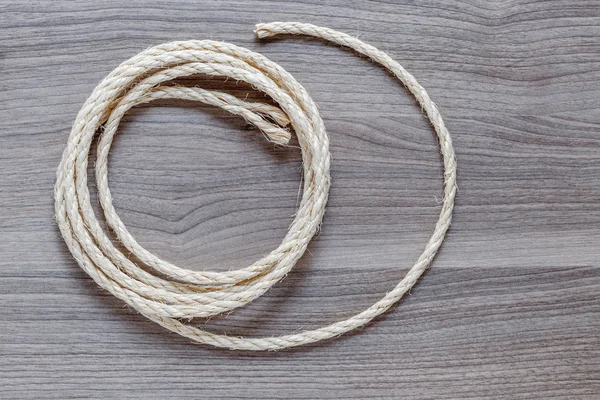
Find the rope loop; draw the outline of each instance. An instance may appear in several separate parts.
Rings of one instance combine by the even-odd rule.
[[[193,318],[208,318],[244,306],[264,293],[288,273],[303,254],[321,224],[330,188],[330,163],[329,140],[317,108],[305,89],[283,68],[260,54],[228,43],[206,40],[195,40],[166,43],[147,49],[118,66],[94,90],[77,115],[57,173],[55,189],[55,213],[62,236],[77,262],[96,283],[150,319],[170,330],[200,343],[237,350],[275,350],[307,344],[337,336],[362,326],[391,307],[413,286],[435,256],[450,224],[456,191],[456,163],[450,136],[436,107],[425,91],[403,67],[383,52],[344,33],[308,24],[289,22],[257,24],[255,33],[260,39],[280,34],[307,35],[349,47],[387,68],[411,91],[429,118],[438,136],[445,169],[444,199],[440,216],[432,236],[416,263],[394,289],[366,310],[345,320],[320,328],[280,337],[244,338],[215,334],[197,328],[184,322]],[[242,117],[263,132],[267,140],[284,145],[290,141],[290,126],[297,136],[303,159],[303,196],[296,215],[282,243],[268,255],[246,268],[224,272],[196,271],[181,268],[161,259],[141,246],[130,233],[116,212],[108,184],[108,154],[121,119],[131,107],[158,99],[179,99],[192,100],[215,106]],[[225,93],[196,88],[167,85],[171,80],[197,74],[226,77],[246,82],[273,99],[278,106],[244,101]],[[100,201],[106,221],[124,247],[147,268],[139,267],[112,243],[93,212],[87,182],[88,157],[95,133],[101,128],[95,171]]]

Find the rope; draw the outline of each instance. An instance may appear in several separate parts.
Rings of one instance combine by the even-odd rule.
[[[203,344],[238,350],[274,350],[308,344],[340,335],[362,326],[392,307],[416,282],[434,258],[450,225],[456,190],[456,164],[451,138],[435,105],[413,76],[385,53],[346,34],[309,24],[276,22],[257,25],[255,33],[260,38],[283,34],[308,35],[351,48],[385,67],[410,90],[422,107],[437,133],[445,169],[444,201],[438,222],[421,256],[397,286],[369,308],[347,319],[316,329],[278,337],[244,338],[216,334],[197,328],[185,322],[193,318],[208,318],[244,306],[264,293],[287,274],[303,254],[322,221],[330,184],[330,158],[328,137],[316,106],[304,88],[283,68],[259,54],[231,44],[207,40],[178,41],[159,45],[142,52],[121,64],[96,87],[76,117],[57,175],[55,190],[55,209],[58,226],[69,249],[78,263],[96,283],[153,321],[174,332]],[[246,268],[224,272],[194,271],[180,268],[159,258],[142,247],[132,236],[116,213],[108,183],[108,154],[119,123],[128,109],[139,104],[166,98],[193,100],[220,107],[244,118],[263,132],[268,140],[283,145],[290,140],[290,132],[284,127],[290,124],[297,136],[302,151],[304,182],[302,200],[294,220],[281,244],[267,256]],[[271,97],[280,107],[242,101],[228,94],[201,89],[163,85],[174,79],[196,74],[229,77],[247,83]],[[108,224],[124,247],[147,268],[140,268],[116,247],[103,230],[92,209],[87,182],[88,157],[94,135],[101,128],[102,132],[97,150],[96,173],[100,201]]]

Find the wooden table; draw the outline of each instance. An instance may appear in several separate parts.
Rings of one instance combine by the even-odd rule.
[[[91,398],[404,399],[599,399],[600,387],[600,8],[594,0],[466,2],[324,1],[19,1],[1,0],[0,5],[0,324],[0,399]],[[151,45],[173,40],[213,38],[248,47],[281,64],[305,86],[319,106],[332,141],[332,189],[323,228],[293,272],[273,289],[247,307],[206,323],[207,329],[237,335],[277,335],[321,326],[367,307],[395,285],[420,254],[438,216],[442,185],[441,162],[434,134],[412,98],[384,70],[346,50],[315,40],[292,38],[257,43],[252,32],[255,22],[298,20],[345,31],[389,53],[415,75],[439,106],[455,142],[459,168],[459,189],[453,225],[431,269],[396,309],[353,334],[305,348],[269,353],[233,352],[198,346],[151,323],[96,286],[72,259],[53,221],[53,186],[57,167],[75,115],[96,84],[119,63]],[[295,213],[301,176],[299,149],[273,146],[242,120],[214,108],[188,102],[164,101],[133,109],[123,123],[110,160],[110,180],[118,211],[139,242],[165,259],[187,268],[222,270],[247,266],[278,245]],[[258,101],[263,98],[245,85],[226,82],[228,92]],[[187,83],[222,89],[222,80],[199,78]]]

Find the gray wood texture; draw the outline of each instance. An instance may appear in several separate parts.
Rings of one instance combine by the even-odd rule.
[[[0,399],[136,398],[345,399],[379,398],[440,399],[599,399],[600,393],[600,8],[597,1],[313,1],[1,1],[0,10]],[[95,85],[120,62],[152,45],[176,39],[209,38],[228,41],[263,53],[292,73],[317,101],[331,138],[333,187],[323,229],[295,270],[271,291],[244,309],[206,323],[207,328],[236,335],[273,335],[321,326],[367,307],[394,286],[419,255],[436,221],[442,184],[440,159],[433,133],[409,94],[380,68],[348,51],[314,40],[288,38],[258,43],[252,36],[255,22],[298,20],[346,31],[388,52],[417,77],[440,108],[455,142],[459,166],[459,191],[452,228],[432,268],[396,309],[354,334],[303,348],[272,353],[231,352],[198,346],[151,323],[96,286],[71,258],[53,221],[53,177],[76,113]],[[275,148],[241,120],[213,108],[185,102],[167,101],[133,109],[123,124],[111,156],[110,177],[118,211],[141,243],[166,259],[191,269],[224,269],[244,267],[273,249],[283,236],[296,208],[300,175],[300,155],[296,148]],[[258,100],[262,97],[240,83],[226,82],[229,92]],[[217,88],[221,80],[198,78],[188,83]]]

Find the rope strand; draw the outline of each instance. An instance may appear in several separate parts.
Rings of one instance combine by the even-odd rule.
[[[274,350],[307,344],[337,336],[362,326],[390,308],[413,286],[434,258],[450,224],[456,191],[456,163],[451,138],[435,105],[413,76],[385,53],[346,34],[329,29],[296,22],[257,24],[255,33],[260,38],[284,34],[312,36],[350,48],[388,69],[411,91],[429,118],[437,134],[444,163],[444,199],[439,219],[422,255],[395,288],[366,310],[347,319],[316,329],[279,337],[245,338],[214,334],[185,323],[185,319],[211,317],[244,306],[264,293],[287,274],[303,254],[322,221],[330,185],[330,158],[328,137],[316,106],[304,88],[283,68],[259,54],[231,44],[207,40],[178,41],[159,45],[142,52],[121,64],[96,87],[77,115],[57,173],[55,189],[55,209],[58,225],[69,249],[80,266],[102,287],[150,319],[170,330],[200,343],[237,350]],[[215,106],[242,117],[264,133],[267,139],[279,144],[287,144],[291,133],[284,127],[291,125],[299,141],[303,159],[304,186],[302,199],[295,218],[281,244],[267,256],[246,268],[224,272],[194,271],[180,268],[159,258],[141,246],[129,232],[115,210],[108,184],[108,154],[121,119],[131,107],[158,99],[191,99]],[[279,106],[247,102],[225,93],[202,89],[163,85],[174,79],[197,74],[228,77],[246,82],[271,97]],[[92,209],[87,182],[88,157],[94,135],[102,126],[103,132],[99,141],[95,171],[100,201],[107,223],[127,250],[148,267],[151,273],[135,264],[115,246],[103,230]]]

